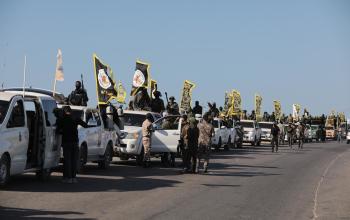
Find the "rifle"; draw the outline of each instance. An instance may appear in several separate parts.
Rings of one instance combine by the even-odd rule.
[[[165,92],[166,99],[167,103],[168,106],[169,102],[169,101],[167,92]]]
[[[83,74],[81,74],[81,81],[82,89],[84,93],[82,94],[86,94],[86,91],[84,87],[83,76]],[[83,97],[81,101],[82,102],[81,105],[83,106],[85,103],[85,97]]]

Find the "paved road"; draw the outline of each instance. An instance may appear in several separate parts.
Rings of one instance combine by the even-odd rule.
[[[93,165],[89,165],[84,174],[80,176],[78,184],[73,185],[61,184],[60,179],[60,173],[54,173],[53,178],[47,182],[38,182],[31,173],[15,177],[8,187],[0,192],[0,219],[28,219],[32,218],[49,219],[270,219],[350,219],[350,145],[329,142],[325,144],[314,143],[305,145],[304,150],[292,150],[282,146],[279,153],[271,153],[268,146],[252,147],[247,146],[243,149],[214,153],[210,173],[205,175],[180,174],[179,168],[162,168],[158,162],[154,162],[154,167],[150,169],[145,169],[135,166],[134,161],[122,162],[116,162],[109,170],[103,171]]]

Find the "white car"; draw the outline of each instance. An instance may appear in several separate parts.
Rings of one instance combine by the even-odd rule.
[[[258,123],[256,121],[252,120],[241,120],[240,122],[244,132],[243,142],[246,143],[251,143],[252,146],[260,146],[261,142],[261,130]]]
[[[152,132],[152,142],[151,155],[156,156],[161,156],[162,162],[168,162],[170,159],[173,165],[175,161],[175,157],[178,152],[178,146],[180,138],[181,128],[181,119],[180,115],[169,115],[162,118],[160,114],[143,111],[124,111],[124,127],[123,134],[124,138],[119,142],[121,142],[120,146],[117,146],[116,152],[122,160],[126,160],[132,157],[136,158],[138,164],[142,163],[143,159],[142,130],[142,124],[145,119],[147,113],[151,113],[154,119],[153,127],[155,132]]]
[[[261,140],[264,141],[270,142],[272,141],[272,137],[271,130],[273,126],[273,122],[258,122],[258,124],[261,129]]]
[[[79,125],[78,127],[79,147],[79,159],[80,157],[79,169],[82,169],[84,165],[88,162],[97,162],[99,167],[104,169],[108,167],[113,158],[113,148],[117,140],[116,133],[114,129],[106,129],[103,121],[98,110],[97,109],[81,106],[71,106],[73,116],[80,118],[88,124],[89,128],[84,128]],[[65,105],[59,105],[59,108],[61,108]]]
[[[53,110],[57,107],[56,102],[52,97],[46,95],[30,92],[26,92],[24,98],[22,92],[10,91],[1,91],[0,94],[0,186],[4,186],[12,175],[21,174],[27,172],[36,172],[38,177],[47,178],[51,173],[50,169],[58,166],[60,157],[60,138],[56,136],[55,132],[56,128],[55,124],[56,120]]]
[[[231,135],[231,129],[227,127],[226,123],[221,119],[219,118],[214,118],[213,123],[212,122],[214,129],[215,133],[212,139],[212,146],[217,150],[221,148],[223,146],[225,150],[229,150],[228,149],[232,142]]]
[[[305,128],[304,134],[305,140],[303,141],[308,142],[312,142],[313,139],[311,127],[308,123],[307,125],[306,123]]]

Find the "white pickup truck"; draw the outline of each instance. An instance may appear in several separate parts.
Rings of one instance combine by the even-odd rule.
[[[213,138],[212,139],[212,146],[216,149],[214,150],[218,150],[222,147],[224,147],[225,150],[228,150],[232,142],[231,135],[231,129],[227,127],[227,125],[222,119],[218,118],[214,118],[213,123],[212,122],[214,129],[215,133]]]
[[[261,136],[262,132],[261,129],[256,121],[252,120],[241,120],[240,122],[244,132],[243,141],[245,143],[251,143],[252,146],[260,146],[261,142]]]
[[[258,124],[261,130],[261,140],[264,141],[271,142],[272,140],[271,128],[273,127],[273,122],[259,122]]]
[[[81,170],[87,162],[97,162],[99,167],[105,169],[109,166],[113,158],[113,147],[117,140],[116,133],[114,129],[105,129],[104,123],[98,110],[97,109],[81,106],[71,106],[73,116],[80,118],[88,124],[89,128],[78,127],[79,147],[79,155],[80,161],[78,170]],[[57,107],[61,108],[65,105],[60,105]]]
[[[60,157],[60,138],[56,137],[56,125],[56,118],[52,111],[57,107],[56,102],[52,97],[46,95],[30,92],[26,92],[24,98],[22,92],[10,91],[0,91],[0,186],[4,186],[9,180],[10,176],[27,172],[36,172],[38,177],[46,178],[49,177],[51,168],[58,166]]]
[[[151,113],[153,117],[154,121],[153,125],[154,131],[152,134],[152,142],[151,155],[157,156],[161,156],[162,162],[167,162],[169,159],[173,161],[175,160],[175,156],[178,150],[178,143],[180,139],[181,120],[179,115],[171,115],[163,117],[157,113],[153,113],[145,111],[132,111],[126,110],[123,115],[124,119],[124,130],[122,130],[122,135],[123,137],[120,141],[120,146],[115,146],[115,154],[123,160],[127,160],[130,158],[136,158],[137,163],[141,164],[143,160],[143,156],[142,133],[142,124],[145,119],[147,113]]]

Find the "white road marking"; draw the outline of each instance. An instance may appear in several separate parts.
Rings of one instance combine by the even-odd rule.
[[[344,153],[339,154],[329,163],[324,172],[322,176],[321,177],[320,181],[318,182],[317,187],[315,191],[314,198],[313,216],[313,218],[311,219],[316,220],[318,218],[317,211],[318,200],[318,196],[319,190],[328,172],[331,167],[335,162],[338,159],[343,156],[342,155],[346,152],[342,152]]]

